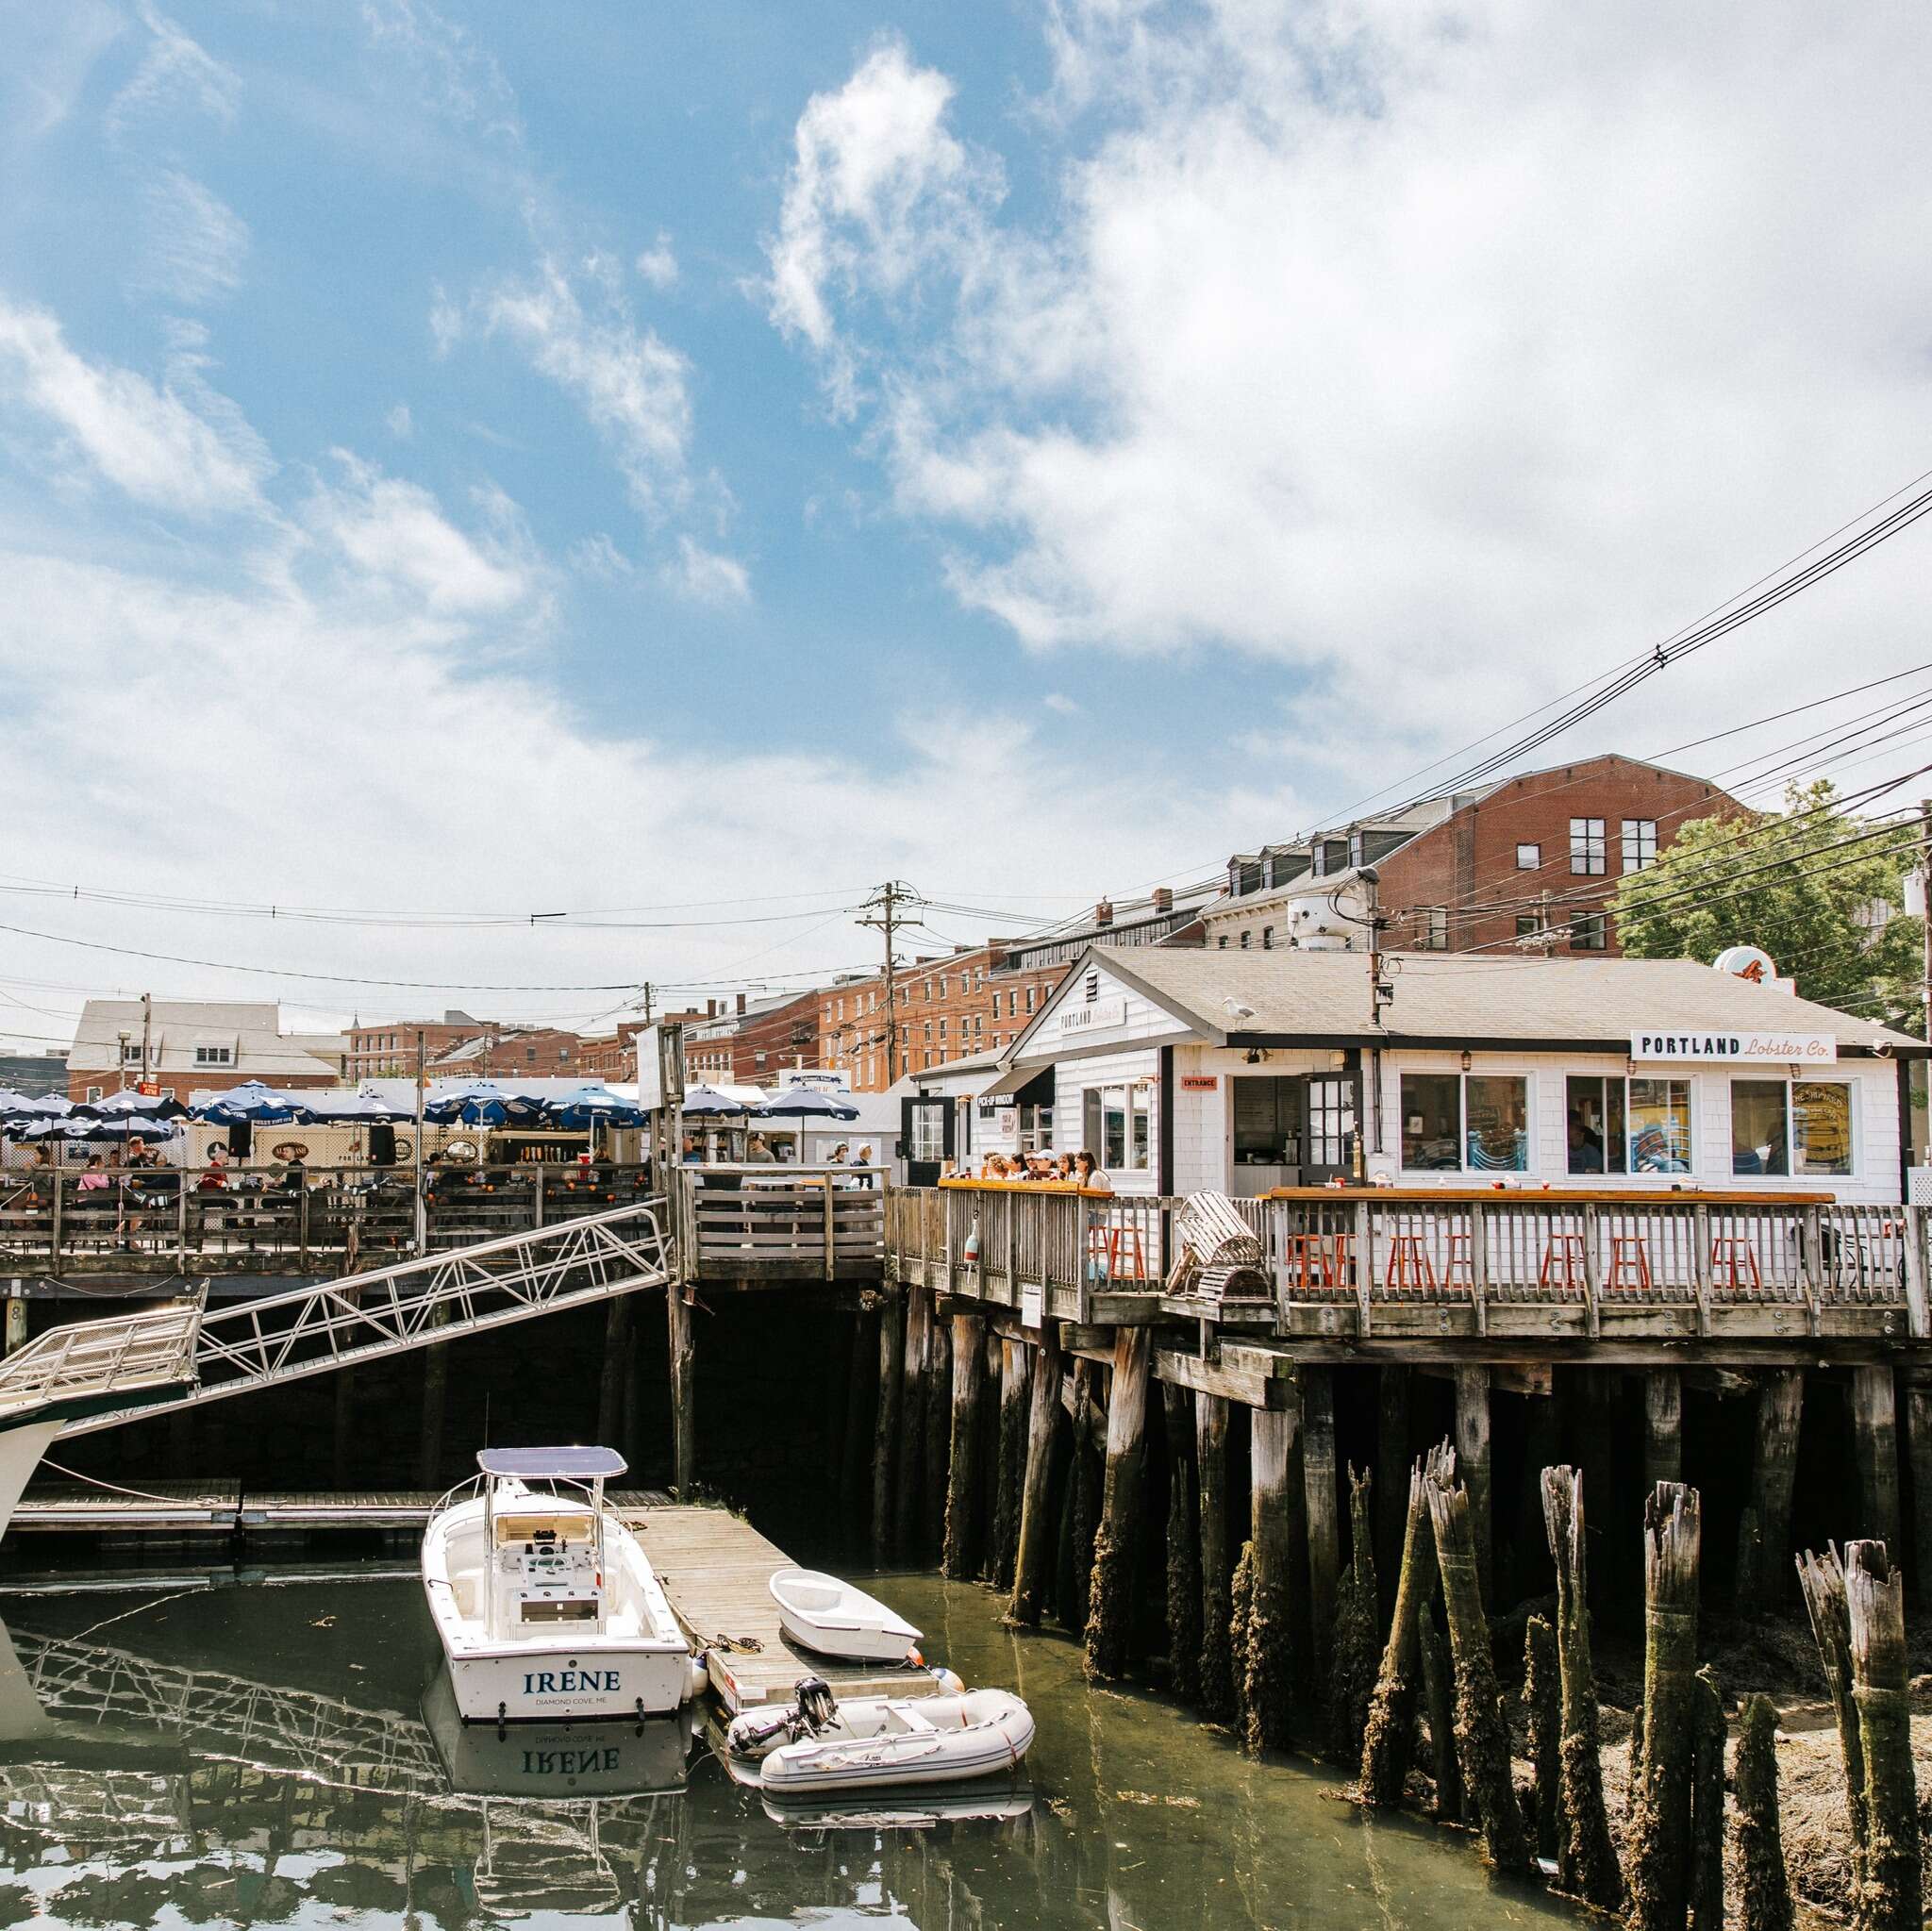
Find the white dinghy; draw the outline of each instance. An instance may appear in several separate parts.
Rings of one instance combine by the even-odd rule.
[[[603,1447],[488,1449],[477,1454],[480,1474],[442,1498],[429,1519],[423,1542],[422,1572],[429,1610],[446,1656],[458,1716],[465,1723],[557,1723],[655,1716],[675,1710],[694,1694],[702,1674],[636,1536],[604,1503],[604,1484],[627,1467],[622,1457]]]
[[[881,1603],[840,1579],[820,1572],[783,1569],[771,1576],[768,1589],[777,1606],[784,1633],[799,1647],[830,1657],[860,1661],[905,1662],[923,1633]]]
[[[918,1698],[863,1698],[839,1704],[822,1678],[799,1683],[796,1701],[790,1706],[770,1706],[742,1712],[729,1726],[726,1740],[732,1776],[779,1799],[806,1798],[814,1793],[954,1783],[1009,1773],[1018,1768],[1032,1741],[1036,1726],[1024,1703],[1010,1691],[988,1690]]]

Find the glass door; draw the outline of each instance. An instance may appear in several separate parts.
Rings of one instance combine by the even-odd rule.
[[[1303,1164],[1305,1184],[1321,1185],[1335,1177],[1347,1177],[1353,1171],[1356,1123],[1354,1080],[1346,1075],[1309,1077],[1307,1083],[1306,1124]]]

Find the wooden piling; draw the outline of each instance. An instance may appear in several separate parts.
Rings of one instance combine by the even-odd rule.
[[[1536,1850],[1540,1857],[1554,1861],[1559,1850],[1561,1811],[1560,1782],[1561,1709],[1559,1667],[1555,1634],[1545,1617],[1533,1614],[1525,1623],[1524,1701],[1527,1718],[1527,1746],[1534,1773]]]
[[[1557,1636],[1561,1704],[1561,1733],[1559,1790],[1562,1818],[1557,1853],[1559,1886],[1608,1912],[1622,1907],[1624,1887],[1610,1834],[1601,1774],[1598,1704],[1591,1650],[1585,1533],[1583,1475],[1567,1465],[1543,1471],[1541,1484],[1544,1523],[1557,1585]]]
[[[696,1483],[695,1351],[691,1303],[687,1298],[690,1290],[674,1281],[667,1290],[667,1328],[675,1491],[681,1495],[692,1493]]]
[[[1736,1606],[1742,1616],[1760,1616],[1773,1609],[1788,1589],[1790,1523],[1805,1386],[1802,1369],[1769,1371],[1758,1381],[1749,1497],[1740,1526],[1735,1589]]]
[[[1924,1367],[1899,1371],[1904,1385],[1907,1462],[1909,1470],[1912,1511],[1911,1573],[1915,1588],[1924,1596],[1932,1597],[1932,1382]]]
[[[1752,1694],[1743,1705],[1734,1776],[1740,1816],[1736,1831],[1741,1879],[1742,1931],[1794,1931],[1795,1917],[1782,1847],[1774,1740],[1777,1713],[1768,1698]]]
[[[1312,1636],[1311,1678],[1316,1685],[1327,1683],[1340,1571],[1340,1540],[1332,1369],[1302,1365],[1296,1374],[1301,1399],[1301,1428],[1308,1573],[1308,1608]]]
[[[1251,1582],[1245,1627],[1235,1630],[1235,1665],[1242,1683],[1243,1744],[1251,1752],[1287,1748],[1292,1740],[1296,1678],[1293,1652],[1295,1629],[1290,1613],[1294,1579],[1291,1557],[1293,1520],[1286,1502],[1292,1473],[1292,1450],[1304,1416],[1296,1406],[1278,1410],[1253,1409],[1250,1418],[1250,1516]]]
[[[1465,1490],[1475,1539],[1478,1585],[1486,1609],[1494,1600],[1490,1372],[1486,1364],[1462,1365],[1455,1369],[1455,1436],[1457,1473]]]
[[[1691,1805],[1696,1699],[1696,1640],[1701,1541],[1698,1491],[1680,1484],[1660,1484],[1645,1505],[1644,1559],[1646,1652],[1644,1673],[1645,1739],[1632,1823],[1629,1878],[1635,1931],[1684,1931],[1690,1896]]]
[[[1422,1627],[1437,1586],[1433,1534],[1424,1490],[1422,1463],[1410,1467],[1406,1519],[1393,1614],[1371,1703],[1363,1741],[1359,1784],[1362,1800],[1373,1805],[1395,1805],[1401,1800],[1413,1752]]]
[[[1518,1601],[1551,1592],[1554,1583],[1547,1541],[1543,1530],[1542,1471],[1561,1461],[1557,1403],[1553,1373],[1551,1393],[1529,1396],[1524,1402],[1524,1431],[1520,1466],[1513,1585]]]
[[[1920,1931],[1923,1923],[1922,1854],[1912,1745],[1902,1571],[1890,1561],[1884,1542],[1864,1539],[1845,1545],[1843,1569],[1851,1664],[1863,1760],[1867,1836],[1863,1873],[1857,1898],[1859,1931]]]
[[[1100,1515],[1101,1479],[1099,1461],[1091,1446],[1094,1406],[1093,1386],[1099,1371],[1092,1362],[1079,1359],[1074,1365],[1072,1419],[1072,1459],[1067,1489],[1061,1603],[1057,1614],[1064,1626],[1076,1634],[1084,1631],[1089,1606],[1093,1545]]]
[[[1855,1454],[1858,1473],[1861,1518],[1869,1539],[1886,1541],[1889,1548],[1901,1546],[1899,1475],[1893,1374],[1890,1366],[1855,1367],[1851,1372],[1851,1404]]]
[[[870,1432],[868,1426],[876,1340],[871,1330],[872,1316],[862,1307],[849,1316],[845,1420],[842,1433],[840,1470],[840,1514],[841,1533],[856,1533],[858,1529]]]
[[[994,1586],[1010,1591],[1016,1569],[1024,1495],[1032,1350],[1022,1341],[1005,1340],[1001,1342],[1002,1369],[998,1419],[997,1473],[990,1568]]]
[[[1358,1477],[1352,1464],[1348,1467],[1351,1527],[1350,1561],[1340,1579],[1326,1706],[1328,1743],[1337,1761],[1353,1764],[1361,1761],[1371,1702],[1376,1683],[1379,1653],[1377,1590],[1372,1523],[1373,1472],[1365,1470]]]
[[[334,1375],[333,1412],[332,1483],[339,1491],[351,1486],[352,1450],[358,1441],[357,1401],[359,1374],[356,1368],[341,1368]]]
[[[1009,1615],[1016,1623],[1032,1628],[1040,1623],[1051,1575],[1056,1521],[1052,1487],[1055,1441],[1061,1407],[1062,1374],[1058,1323],[1045,1322],[1032,1366],[1018,1541]]]
[[[598,1399],[594,1439],[600,1445],[619,1447],[622,1429],[622,1414],[632,1350],[633,1299],[628,1293],[613,1297],[608,1307],[603,1356],[600,1365]]]
[[[1408,1509],[1404,1473],[1409,1466],[1409,1370],[1397,1363],[1384,1363],[1378,1373],[1377,1461],[1378,1497],[1376,1552],[1382,1601],[1378,1608],[1385,1619],[1392,1610],[1407,1534]]]
[[[1677,1369],[1652,1369],[1644,1375],[1645,1419],[1643,1486],[1650,1492],[1661,1482],[1677,1482],[1682,1480],[1682,1377]]]
[[[924,1469],[926,1441],[926,1406],[933,1397],[929,1375],[931,1351],[929,1338],[935,1319],[931,1290],[914,1285],[905,1290],[899,1420],[894,1477],[892,1544],[903,1560],[914,1558],[920,1553],[924,1528],[923,1518],[925,1494]]]
[[[967,1580],[974,1574],[978,1549],[979,1473],[978,1466],[979,1408],[985,1356],[982,1341],[983,1320],[974,1313],[954,1313],[951,1318],[952,1376],[950,1393],[950,1427],[949,1470],[942,1563],[943,1574],[955,1580]]]
[[[1418,1627],[1418,1657],[1430,1739],[1436,1817],[1444,1822],[1459,1822],[1467,1807],[1455,1733],[1455,1696],[1454,1674],[1445,1640],[1431,1605],[1424,1604]]]
[[[1201,1646],[1196,1695],[1202,1714],[1211,1721],[1227,1721],[1234,1709],[1233,1650],[1229,1639],[1231,1566],[1227,1540],[1227,1454],[1228,1403],[1224,1397],[1199,1392],[1195,1398],[1198,1524],[1201,1577]]]
[[[9,1356],[25,1344],[28,1337],[28,1299],[24,1293],[9,1293],[6,1299],[5,1340],[5,1353]]]
[[[1115,1679],[1125,1672],[1134,1623],[1135,1570],[1144,1471],[1146,1409],[1151,1359],[1151,1330],[1142,1324],[1116,1329],[1108,1407],[1107,1454],[1100,1523],[1095,1537],[1085,1641],[1087,1675],[1092,1680]]]
[[[1839,1734],[1845,1780],[1847,1821],[1852,1848],[1856,1886],[1862,1870],[1868,1829],[1863,1748],[1854,1697],[1847,1597],[1843,1572],[1836,1549],[1828,1546],[1823,1557],[1807,1550],[1797,1558],[1797,1571]]]
[[[1250,1727],[1247,1672],[1248,1636],[1253,1606],[1254,1551],[1252,1540],[1243,1542],[1230,1582],[1230,1640],[1233,1657],[1233,1720],[1237,1738],[1244,1751],[1250,1750]]]
[[[1696,1672],[1693,1692],[1691,1857],[1689,1884],[1690,1931],[1725,1931],[1724,1857],[1726,1726],[1720,1686],[1714,1671],[1707,1665]]]
[[[1169,1643],[1169,1686],[1174,1695],[1190,1703],[1199,1697],[1202,1627],[1201,1548],[1198,1514],[1198,1490],[1194,1468],[1195,1416],[1193,1393],[1178,1385],[1164,1382],[1161,1386],[1168,1485],[1166,1615]]]
[[[1533,1861],[1511,1779],[1509,1740],[1495,1674],[1480,1584],[1478,1544],[1467,1490],[1456,1481],[1456,1456],[1446,1445],[1431,1452],[1425,1470],[1425,1488],[1447,1619],[1455,1681],[1455,1735],[1463,1785],[1475,1808],[1488,1862],[1502,1872],[1527,1873]]]
[[[894,1477],[899,1442],[906,1307],[905,1292],[888,1287],[880,1299],[877,1328],[877,1387],[874,1412],[871,1538],[874,1563],[884,1564],[891,1550],[895,1496]],[[674,1363],[677,1350],[677,1329],[674,1322],[673,1336]]]
[[[925,1403],[921,1556],[937,1564],[942,1556],[949,1477],[952,1355],[950,1323],[934,1313],[927,1329],[928,1356],[927,1398]]]

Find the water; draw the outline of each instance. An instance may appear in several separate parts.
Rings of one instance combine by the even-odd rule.
[[[1369,1818],[1337,1800],[1330,1781],[1293,1763],[1256,1766],[1158,1698],[1088,1690],[1070,1641],[1002,1631],[986,1593],[918,1574],[882,1578],[880,1591],[927,1630],[927,1652],[975,1683],[1010,1685],[1028,1699],[1040,1726],[1025,1786],[985,1788],[963,1806],[994,1814],[775,1822],[685,1725],[582,1726],[565,1735],[432,1734],[439,1656],[412,1574],[350,1563],[325,1581],[269,1573],[212,1590],[184,1582],[61,1593],[0,1593],[11,1647],[0,1649],[0,1923],[466,1927],[506,1923],[669,1931],[669,1926],[871,1925],[1059,1931],[1317,1931],[1371,1925],[1448,1931],[1573,1922],[1558,1906],[1488,1879],[1465,1839],[1409,1821]]]

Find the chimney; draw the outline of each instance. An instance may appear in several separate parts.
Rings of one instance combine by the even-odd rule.
[[[747,994],[741,991],[736,994],[736,1013],[741,1016],[745,1013],[747,1002]]]
[[[1173,908],[1173,892],[1170,888],[1161,887],[1155,889],[1152,894],[1152,905],[1154,912],[1160,914],[1171,912]]]
[[[717,1003],[715,999],[708,998],[706,1010],[708,1018],[716,1016],[717,1008]]]
[[[1097,904],[1094,913],[1094,923],[1097,927],[1109,927],[1113,922],[1113,908],[1109,900],[1102,900]]]

